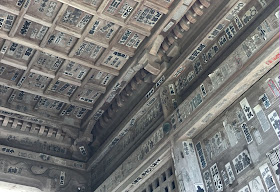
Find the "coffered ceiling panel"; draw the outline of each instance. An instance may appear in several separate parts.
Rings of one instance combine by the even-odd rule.
[[[114,76],[110,74],[100,71],[93,70],[92,74],[88,81],[88,83],[90,83],[100,85],[105,85],[105,86],[113,80]]]
[[[75,53],[75,57],[78,57],[87,61],[91,62],[95,62],[99,57],[101,55],[105,48],[100,46],[93,43],[88,42],[84,41],[79,47],[76,51]]]
[[[11,66],[0,63],[0,76],[1,80],[5,80],[4,79],[11,84],[16,84],[16,83],[24,72],[25,71]]]
[[[14,42],[10,42],[5,55],[4,54],[4,58],[7,58],[18,61],[19,62],[23,64],[21,65],[27,65],[32,56],[34,52],[34,49],[20,44]]]
[[[77,41],[77,38],[66,33],[55,30],[55,31],[51,33],[47,41],[46,47],[54,50],[62,52],[67,54],[70,53],[71,50]]]
[[[51,80],[49,77],[33,73],[29,73],[26,78],[24,82],[23,83],[22,87],[25,87],[31,89],[35,91],[43,92],[43,90],[47,87]]]
[[[15,10],[18,11],[19,11],[22,6],[23,6],[24,2],[24,0],[5,0],[1,1],[1,6],[2,4],[5,8],[5,6],[10,7]]]
[[[102,63],[102,65],[108,66],[114,68],[119,69],[123,68],[122,67],[128,59],[129,58],[128,55],[125,54],[120,52],[114,51],[110,51],[105,58]]]
[[[58,22],[58,26],[62,26],[72,30],[79,33],[81,32],[91,19],[93,16],[84,12],[80,10],[69,6],[64,13],[61,18]]]
[[[40,52],[38,58],[30,64],[32,64],[34,69],[45,72],[45,73],[49,73],[54,75],[55,73],[61,66],[64,61],[64,59],[58,57],[50,54],[48,54],[44,52]]]
[[[138,3],[132,0],[110,0],[105,9],[103,13],[106,15],[112,16],[117,18],[121,20],[121,21],[125,21],[131,13],[135,10],[137,4]]]
[[[59,71],[61,71],[63,76],[61,77],[77,80],[82,81],[89,71],[90,69],[89,67],[83,66],[80,64],[70,61],[68,61],[68,63],[65,68],[63,68]]]
[[[48,0],[49,1],[41,0],[31,0],[30,8],[27,10],[27,14],[41,19],[45,21],[51,22],[53,21],[62,5],[61,3],[56,1],[52,1]]]
[[[5,11],[3,10],[1,10],[0,13],[0,29],[4,31],[8,32],[11,30],[14,20],[15,22],[16,17],[17,16],[13,14]]]
[[[159,20],[163,14],[163,13],[159,11],[152,8],[148,7],[144,5],[142,5],[140,9],[135,13],[131,22],[134,24],[135,24],[140,27],[146,27],[149,29],[151,29]]]
[[[21,37],[25,39],[31,40],[37,44],[39,45],[39,44],[45,35],[48,30],[48,27],[42,25],[38,23],[36,23],[26,19],[23,19],[21,23],[19,24],[19,28],[17,29],[15,37],[16,36],[17,38],[17,36]]]
[[[91,27],[87,35],[90,40],[95,40],[99,42],[103,42],[104,43],[109,44],[110,41],[114,36],[117,32],[120,27],[120,26],[112,22],[101,19],[97,19],[90,27]]]

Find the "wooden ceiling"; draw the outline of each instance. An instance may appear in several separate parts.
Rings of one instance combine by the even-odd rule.
[[[210,6],[208,0],[72,0],[1,0],[0,5],[0,117],[7,126],[10,122],[12,128],[21,125],[19,129],[32,134],[36,140],[38,136],[63,141],[61,144],[67,143],[69,147],[75,143],[87,140],[85,146],[92,141],[92,130],[95,124],[104,112],[108,112],[109,106],[119,101],[114,98],[124,90],[133,77],[142,78],[148,74],[152,76],[153,82],[157,81],[167,66],[161,65],[163,56],[172,57],[174,44],[178,38],[182,38],[183,32],[188,30],[191,24],[196,22],[196,16],[201,16],[203,13],[202,9]],[[154,62],[158,58],[158,63],[147,62],[151,57]]]
[[[64,0],[2,0],[0,6],[0,45],[1,49],[0,78],[1,106],[7,108],[46,119],[59,121],[74,127],[80,127],[80,120],[90,111],[98,98],[102,96],[110,82],[114,80],[128,59],[132,57],[145,38],[149,36],[153,28],[162,16],[168,13],[168,8],[174,0],[152,0],[148,1],[136,0],[78,0],[74,1]]]

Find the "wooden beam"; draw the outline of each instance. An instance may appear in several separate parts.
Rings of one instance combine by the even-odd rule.
[[[33,22],[38,23],[47,27],[51,28],[53,24],[53,23],[45,21],[37,17],[35,17],[31,15],[26,14],[25,13],[24,18]],[[55,28],[56,31],[59,31],[79,39],[83,36],[82,35],[70,29],[66,28],[65,27],[56,25]],[[109,48],[109,44],[100,40],[101,39],[94,39],[87,37],[86,36],[84,40],[90,42],[105,48]],[[119,48],[115,48],[113,47],[114,50],[118,50],[117,49],[126,54],[130,56],[132,56],[135,54],[132,52],[130,52],[120,47]],[[20,11],[12,10],[14,11],[10,11],[10,12],[15,14],[16,16],[19,12]],[[6,7],[4,6],[0,6],[0,10],[5,10]],[[46,38],[48,37],[48,34],[47,34],[43,37]],[[132,14],[128,16],[131,17],[132,15]],[[50,30],[51,29],[47,30],[50,31]],[[10,10],[12,9],[7,9]],[[127,20],[128,22],[128,19]]]
[[[76,102],[70,102],[70,100],[66,98],[57,95],[55,96],[51,95],[47,95],[42,92],[38,91],[32,90],[29,88],[20,87],[20,89],[18,86],[14,85],[14,82],[9,83],[1,81],[0,80],[0,85],[7,86],[15,90],[23,91],[31,94],[36,95],[50,99],[62,102],[69,104],[70,104],[87,109],[91,110],[92,108],[92,106],[87,105],[89,104],[84,104]]]
[[[89,85],[89,87],[86,88],[91,89],[101,92],[99,93],[105,93],[106,89],[107,88],[99,85],[90,85],[88,83],[88,82],[90,78],[94,72],[92,69],[91,69],[86,76],[82,82],[81,86],[77,89],[75,91],[71,97],[70,96],[70,101],[74,101],[79,93],[84,89],[86,85]]]
[[[21,78],[20,77],[17,83],[17,85],[19,88],[23,85],[22,84],[26,77],[30,72],[32,66],[35,61],[39,57],[40,53],[37,51],[35,51],[35,52],[32,57],[32,58],[28,64],[26,69],[22,75]]]
[[[155,39],[153,44],[151,48],[149,53],[155,56],[156,56],[161,45],[164,40],[164,37],[162,35],[158,35]]]
[[[108,48],[109,46],[109,44],[105,42],[100,42],[95,39],[93,39],[89,37],[85,37],[85,39],[84,40],[89,42],[92,43],[93,43],[100,46],[104,48]]]
[[[93,24],[97,21],[98,17],[97,16],[93,16],[89,23],[88,23],[81,36],[74,46],[73,47],[69,54],[68,55],[69,57],[73,57],[75,54],[77,50],[81,45],[84,41],[86,36],[88,35],[90,30],[91,30]]]
[[[104,86],[99,86],[101,85],[96,86],[96,84],[90,83],[89,82],[83,86],[88,89],[93,89],[99,91],[101,93],[105,93],[106,91],[106,87]]]
[[[79,171],[83,171],[84,173],[86,166],[84,162],[76,161],[59,157],[48,155],[49,159],[48,161],[42,159],[41,157],[42,153],[32,152],[33,151],[23,150],[18,148],[12,147],[15,152],[16,153],[11,153],[7,154],[7,153],[2,151],[1,149],[0,154],[3,155],[8,155],[12,159],[11,157],[17,158],[30,160],[35,161],[41,164],[45,163],[48,164],[56,166],[69,168],[74,170],[74,171],[78,170]],[[1,148],[11,148],[10,146],[0,145]],[[29,155],[24,155],[18,156],[19,153],[24,154],[31,154]]]
[[[14,23],[13,24],[12,28],[9,33],[9,36],[12,37],[14,36],[18,29],[24,17],[24,16],[26,13],[30,5],[30,0],[26,0],[21,8],[21,10],[20,10],[18,15]]]
[[[37,74],[51,78],[54,78],[55,76],[53,74],[41,71],[40,69],[32,69],[31,67],[30,72],[33,73]]]
[[[27,65],[24,65],[18,61],[14,59],[8,58],[2,58],[1,61],[1,63],[14,67],[18,69],[25,70],[27,69]]]
[[[31,16],[33,15],[26,14],[25,13],[24,18],[33,22],[38,23],[47,27],[51,27],[52,25],[52,23],[47,21],[45,21],[37,17]]]
[[[49,37],[54,31],[57,25],[57,21],[60,20],[61,17],[67,9],[69,7],[67,6],[69,5],[63,4],[56,16],[51,26],[51,28],[50,26],[47,32],[44,36],[44,37],[40,43],[40,47],[45,47],[49,38]]]
[[[69,61],[65,60],[63,63],[58,69],[55,76],[54,76],[48,85],[49,86],[46,86],[43,92],[44,94],[48,94],[49,93],[48,89],[52,87],[62,74],[61,70],[64,70],[65,69],[67,64]]]
[[[83,4],[69,0],[57,0],[62,3],[67,4],[72,7],[76,8],[85,12],[92,15],[95,15],[102,19],[113,22],[114,23],[123,27],[128,28],[134,31],[143,35],[148,36],[150,35],[150,31],[133,26],[127,24],[120,20],[116,18],[111,17],[101,13],[97,13],[99,12],[95,10],[91,7],[89,6],[84,6]]]
[[[100,66],[101,64],[104,60],[110,51],[113,47],[118,41],[126,29],[124,28],[120,28],[122,29],[118,29],[116,32],[116,35],[114,37],[111,41],[109,46],[103,53],[96,62],[96,65]]]
[[[11,43],[10,41],[4,40],[4,42],[1,48],[0,53],[0,62],[2,60],[7,50]]]
[[[16,115],[20,115],[25,117],[38,118],[41,120],[44,120],[43,125],[47,125],[52,127],[54,128],[61,129],[65,127],[66,126],[72,129],[79,129],[80,127],[73,124],[65,123],[65,120],[60,118],[52,118],[46,117],[40,114],[35,110],[31,110],[27,112],[21,112],[16,110],[18,109],[11,109],[11,105],[7,102],[1,104],[0,110],[11,113]],[[9,116],[12,118],[17,118],[19,117],[10,114]],[[36,122],[32,120],[26,120],[34,123],[38,123],[36,120]],[[14,94],[15,90],[14,89],[11,95]],[[25,119],[21,119],[19,120],[23,120]],[[8,97],[7,100],[9,99]]]
[[[66,54],[60,52],[47,48],[43,48],[39,46],[35,43],[30,40],[25,39],[21,37],[9,37],[6,32],[2,31],[0,31],[0,38],[1,38],[15,42],[28,47],[31,47],[39,51],[41,51],[58,57],[75,62],[85,66],[109,73],[115,76],[117,76],[119,75],[119,71],[110,67],[104,66],[98,66],[77,58],[71,58]]]
[[[122,21],[121,21],[116,18],[111,17],[101,13],[96,13],[98,12],[94,10],[89,6],[85,6],[76,2],[71,1],[67,0],[57,0],[59,1],[70,6],[81,10],[89,14],[98,16],[99,17],[107,21],[110,21],[120,26],[128,28],[141,34],[147,36],[148,36],[152,33],[150,31],[133,26],[128,25]],[[43,25],[50,27],[52,24],[50,23],[37,18],[30,15],[25,15],[24,18],[35,22],[40,23]],[[0,5],[0,9],[11,13],[17,15],[19,14],[19,11],[10,7],[2,5]],[[42,23],[43,21],[44,23],[44,24]]]
[[[161,23],[159,27],[155,30],[147,42],[145,46],[145,48],[149,47],[154,41],[155,38],[159,35],[160,35],[160,34],[164,28],[169,22],[172,18],[177,12],[180,7],[184,4],[184,0],[180,0],[176,5],[171,5],[174,6],[170,8],[170,12],[169,13],[164,20],[160,21]],[[184,13],[186,13],[196,1],[194,0],[188,5],[188,9],[184,11],[186,12]]]
[[[9,6],[7,6],[0,4],[0,9],[7,12],[11,13],[15,15],[19,15],[19,12],[21,11],[15,10],[17,9],[12,8]]]
[[[146,3],[147,0],[143,0],[139,2],[138,2],[136,7],[135,8],[133,12],[135,12],[139,11],[139,10],[144,3]],[[125,21],[126,24],[129,24],[131,20],[132,19],[134,14],[133,13],[129,15],[128,16]]]
[[[25,70],[23,74],[18,82],[19,83],[22,78],[26,76],[29,72],[37,74],[48,77],[52,79],[56,82],[58,80],[71,84],[78,86],[80,86],[83,84],[77,80],[73,80],[65,78],[62,75],[62,73],[60,73],[56,75],[39,70],[35,69],[32,69],[32,63],[37,59],[39,55],[38,50],[34,55],[31,60],[27,66],[23,66],[19,61],[13,59],[7,58],[0,59],[1,63],[20,69]],[[104,87],[97,84],[94,84],[94,86],[99,87]],[[20,87],[21,87],[21,85],[17,85]],[[61,68],[58,69],[58,70],[59,71]],[[66,62],[68,61],[66,60],[65,60]]]
[[[84,41],[86,37],[89,33],[89,32],[91,29],[93,25],[99,18],[99,16],[95,15],[94,15],[91,20],[87,25],[87,26],[83,32],[81,36],[74,46],[69,54],[69,57],[73,57],[76,51]],[[110,0],[103,0],[97,11],[98,13],[102,13],[105,7],[109,1]],[[109,46],[110,45],[106,44],[106,48],[109,48]],[[103,47],[105,46],[100,45]]]
[[[103,13],[106,7],[106,6],[109,2],[109,0],[103,0],[101,4],[99,6],[97,10],[98,15],[99,14]]]
[[[25,120],[31,123],[38,124],[38,123],[32,120],[22,119],[17,119],[19,115],[23,117],[34,118],[39,118],[39,119],[44,121],[44,122],[40,124],[47,126],[48,125],[52,125],[50,126],[59,130],[65,129],[69,128],[68,129],[76,130],[80,128],[80,127],[72,125],[72,127],[69,127],[69,125],[64,125],[60,117],[59,120],[58,120],[51,118],[43,117],[36,112],[32,112],[29,114],[21,112],[8,108],[9,106],[7,105],[5,106],[1,106],[0,109],[2,111],[10,113],[11,114],[5,114],[5,116],[8,116],[13,119],[20,121]],[[14,122],[11,128],[16,128],[16,123],[18,122]]]
[[[164,21],[158,21],[162,23],[160,23],[156,24],[160,26],[153,32],[153,33],[149,38],[145,45],[141,49],[138,49],[136,54],[134,55],[134,59],[130,64],[130,66],[127,62],[127,67],[122,69],[122,73],[116,78],[115,82],[121,82],[122,80],[129,71],[133,65],[135,63],[136,63],[144,49],[148,48],[154,41],[155,38],[162,32],[163,28],[167,25],[170,20],[176,13],[177,9],[178,9],[184,4],[184,0],[181,0],[176,3],[178,4],[174,4],[177,1],[174,1],[174,2],[171,8],[170,7],[171,12],[167,15]],[[82,127],[85,127],[88,122],[92,119],[95,114],[104,103],[107,100],[105,99],[104,99],[98,103],[96,107],[92,110],[88,117],[88,119],[83,122]],[[103,98],[108,98],[111,93],[114,86],[113,85],[109,91],[107,88],[107,92],[104,94]],[[196,1],[193,1],[189,8],[191,7],[191,5]]]
[[[81,87],[81,82],[79,80],[77,81],[65,78],[61,76],[59,76],[58,80],[61,81],[74,85],[79,87],[80,85]]]
[[[153,3],[155,2],[146,1],[144,5],[150,8],[152,8],[158,11],[159,11],[164,14],[167,14],[169,10],[167,8],[163,7],[158,4]]]

